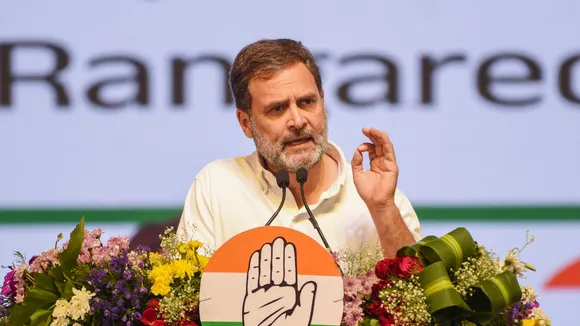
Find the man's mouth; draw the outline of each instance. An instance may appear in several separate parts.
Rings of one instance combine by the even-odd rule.
[[[283,144],[286,146],[293,146],[303,144],[309,141],[313,141],[313,138],[311,137],[303,137],[288,141],[287,141]]]

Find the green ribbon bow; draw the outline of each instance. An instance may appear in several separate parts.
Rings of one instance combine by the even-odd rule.
[[[468,320],[480,325],[489,325],[507,308],[521,300],[522,294],[516,275],[511,272],[505,272],[472,286],[473,294],[464,299],[453,286],[454,276],[451,271],[457,271],[467,259],[477,254],[477,245],[468,231],[464,228],[458,228],[442,237],[429,236],[413,245],[401,248],[397,253],[398,256],[405,256],[418,257],[424,268],[419,277],[434,322],[443,325],[452,325],[464,320]]]

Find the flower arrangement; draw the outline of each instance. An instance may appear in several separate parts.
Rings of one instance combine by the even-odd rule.
[[[202,274],[212,251],[197,241],[181,242],[171,227],[160,236],[161,248],[157,253],[142,247],[130,251],[128,237],[111,236],[105,244],[101,240],[103,230],[85,230],[84,217],[70,235],[70,240],[59,246],[63,236],[59,235],[53,248],[27,261],[23,254],[17,253],[17,260],[5,277],[0,295],[0,326],[41,325],[167,325],[196,326],[201,325],[199,313],[199,292]],[[401,248],[394,258],[384,259],[379,246],[363,246],[358,250],[344,250],[333,253],[335,260],[343,272],[344,292],[344,307],[341,326],[473,325],[518,326],[551,325],[550,319],[542,312],[533,288],[519,285],[518,279],[525,278],[524,272],[535,268],[519,259],[520,252],[535,239],[526,237],[526,243],[522,249],[512,249],[503,260],[474,240],[465,228],[458,228],[440,238],[429,236],[413,245]]]
[[[367,262],[360,264],[360,255],[351,255],[336,258],[346,272],[344,277],[345,297],[345,309],[342,325],[346,326],[385,325],[389,326],[424,325],[504,325],[508,326],[551,325],[549,317],[545,315],[539,307],[536,295],[531,287],[519,285],[517,278],[524,279],[526,270],[534,270],[532,265],[520,261],[519,253],[535,239],[527,234],[526,243],[522,249],[512,249],[503,260],[492,251],[488,251],[483,245],[476,243],[466,229],[459,228],[440,238],[429,236],[414,245],[400,249],[396,257],[391,259],[381,259],[373,266]],[[352,271],[347,267],[355,265]]]
[[[17,253],[17,260],[5,277],[0,298],[0,324],[13,326],[26,325],[152,325],[159,326],[169,324],[195,326],[200,324],[197,312],[196,293],[207,258],[198,253],[202,245],[195,241],[180,243],[172,229],[168,229],[161,237],[161,250],[157,253],[142,247],[129,251],[129,238],[116,236],[110,237],[104,245],[101,240],[102,229],[90,231],[84,229],[84,217],[71,234],[70,240],[59,246],[62,235],[58,236],[55,247],[26,261],[24,255]]]

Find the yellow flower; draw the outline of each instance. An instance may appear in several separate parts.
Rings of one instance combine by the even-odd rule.
[[[202,247],[202,243],[196,240],[193,240],[188,243],[190,247],[191,248],[195,250],[197,250],[197,249]]]
[[[164,296],[168,294],[170,290],[170,285],[172,281],[173,277],[173,268],[168,265],[158,265],[151,270],[148,275],[149,280],[153,282],[152,288],[151,290],[153,294],[158,295]]]
[[[183,259],[193,260],[197,262],[196,255],[197,257],[197,251],[201,246],[202,248],[202,243],[198,241],[194,240],[186,243],[182,244],[178,247],[178,250],[181,255]]]
[[[161,255],[154,252],[151,252],[149,255],[149,259],[153,267],[154,266],[158,266],[163,264],[163,258]]]
[[[155,295],[164,296],[168,295],[171,289],[167,283],[161,282],[156,282],[152,285],[151,290],[151,292]]]
[[[521,325],[524,326],[535,326],[539,325],[538,320],[527,319],[523,319],[521,322]]]
[[[198,271],[198,270],[190,261],[182,260],[174,260],[176,261],[172,261],[171,265],[172,273],[175,279],[176,278],[185,278],[185,276],[192,277],[194,273]]]
[[[198,256],[199,266],[200,264],[201,269],[204,269],[207,264],[209,260],[209,258],[204,256],[200,256],[202,255]]]

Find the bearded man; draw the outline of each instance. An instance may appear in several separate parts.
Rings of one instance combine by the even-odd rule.
[[[229,83],[235,99],[237,119],[245,135],[255,142],[256,151],[246,156],[217,160],[206,165],[195,178],[187,196],[177,232],[185,240],[194,238],[216,248],[235,235],[253,228],[263,226],[280,204],[282,191],[277,184],[275,175],[280,170],[287,170],[290,174],[289,192],[285,204],[272,224],[298,230],[310,236],[322,244],[321,238],[311,224],[300,193],[300,185],[294,176],[299,168],[308,169],[308,180],[304,186],[305,198],[332,250],[357,249],[370,242],[380,244],[385,257],[393,257],[399,248],[414,243],[421,238],[420,223],[410,202],[397,186],[399,171],[393,146],[387,134],[374,128],[363,128],[362,133],[370,140],[356,148],[351,163],[347,161],[341,149],[327,138],[327,119],[320,71],[310,51],[300,42],[287,39],[259,40],[243,48],[236,57],[231,69]],[[366,151],[370,160],[370,170],[363,169],[363,155]]]

